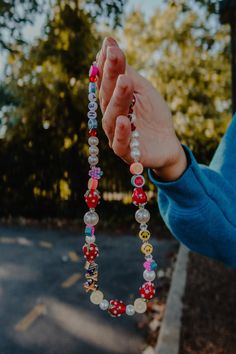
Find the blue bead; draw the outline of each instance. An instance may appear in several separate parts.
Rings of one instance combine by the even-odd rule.
[[[85,230],[85,235],[88,236],[92,236],[92,228],[90,227],[86,227]]]
[[[136,187],[135,186],[134,182],[135,176],[132,176],[131,181],[132,186]]]
[[[95,93],[96,91],[96,84],[92,82],[90,82],[89,85],[89,93]]]
[[[96,129],[98,125],[98,123],[96,119],[89,119],[88,122],[88,128],[91,129]]]
[[[154,260],[152,263],[151,261],[151,270],[155,270],[157,268],[157,264]]]

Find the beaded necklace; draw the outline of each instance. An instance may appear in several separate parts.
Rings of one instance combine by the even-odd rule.
[[[104,296],[103,292],[98,289],[98,265],[95,261],[99,254],[98,247],[95,242],[95,225],[99,222],[99,217],[95,210],[96,206],[100,203],[101,196],[97,189],[99,180],[103,174],[101,168],[97,167],[99,150],[98,148],[99,140],[97,136],[97,129],[98,125],[96,109],[98,108],[96,92],[97,89],[96,84],[99,71],[95,61],[89,70],[89,88],[88,97],[89,101],[88,108],[89,110],[87,115],[88,119],[89,139],[88,137],[89,151],[88,162],[90,166],[89,174],[88,189],[84,196],[87,205],[89,209],[84,215],[85,231],[85,243],[83,247],[83,254],[86,259],[85,268],[86,272],[85,276],[86,280],[83,286],[86,292],[90,292],[90,299],[93,304],[99,305],[100,309],[107,312],[113,317],[119,317],[124,314],[131,316],[137,313],[145,313],[148,301],[154,298],[155,294],[155,286],[153,282],[156,277],[156,272],[157,264],[152,257],[153,247],[149,242],[150,236],[147,223],[150,218],[150,213],[145,207],[147,200],[147,196],[142,187],[144,186],[145,180],[143,176],[143,166],[140,161],[139,138],[139,133],[136,129],[135,122],[136,118],[133,109],[136,101],[135,94],[130,105],[128,117],[131,122],[131,139],[130,143],[131,155],[133,161],[130,166],[130,171],[132,175],[131,183],[134,188],[132,196],[132,203],[139,208],[135,214],[135,219],[140,225],[139,237],[142,242],[141,249],[145,259],[143,277],[146,282],[139,288],[140,297],[136,298],[133,304],[126,304],[121,300],[116,299],[108,301]]]

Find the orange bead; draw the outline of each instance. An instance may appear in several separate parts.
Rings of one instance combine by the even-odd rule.
[[[95,189],[93,190],[97,189],[98,185],[98,180],[93,178],[90,178],[88,181],[88,189]]]
[[[136,162],[132,163],[130,167],[130,171],[133,175],[137,174],[141,174],[143,171],[143,165],[139,162]]]

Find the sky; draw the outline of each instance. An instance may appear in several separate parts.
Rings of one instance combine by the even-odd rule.
[[[152,12],[157,6],[158,1],[156,0],[129,0],[127,7],[128,11],[129,11],[137,6],[141,8],[147,15],[150,15]]]

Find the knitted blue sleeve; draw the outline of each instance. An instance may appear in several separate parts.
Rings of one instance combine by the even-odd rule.
[[[148,174],[150,180],[158,189],[158,202],[160,213],[171,233],[184,244],[193,251],[221,261],[230,266],[236,267],[236,115],[229,126],[217,149],[209,166],[204,165],[197,162],[192,152],[187,146],[183,145],[188,161],[188,167],[180,177],[176,180],[168,182],[160,180],[149,167]]]

